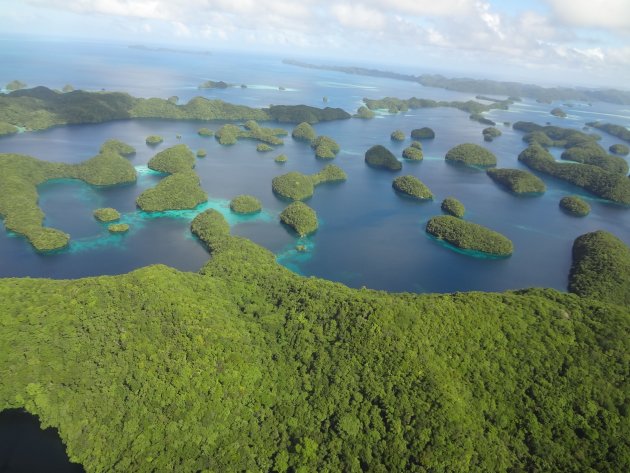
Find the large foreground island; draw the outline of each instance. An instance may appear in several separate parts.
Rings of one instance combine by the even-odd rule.
[[[392,294],[364,289],[358,290],[320,279],[299,277],[277,264],[273,254],[243,238],[230,236],[228,224],[218,212],[209,209],[193,220],[192,231],[211,250],[212,258],[197,275],[157,265],[122,275],[73,280],[0,279],[0,371],[0,409],[22,408],[38,416],[44,426],[56,426],[72,461],[81,463],[87,471],[359,471],[363,468],[372,471],[627,471],[630,465],[628,408],[630,316],[624,294],[629,291],[628,282],[596,268],[607,248],[594,241],[579,245],[574,285],[587,293],[593,269],[600,284],[586,298],[543,288],[501,293],[461,293],[441,295]],[[621,258],[627,271],[628,247],[616,244],[610,257]]]

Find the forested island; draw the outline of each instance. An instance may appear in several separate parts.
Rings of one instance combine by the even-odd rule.
[[[589,214],[591,209],[589,204],[582,199],[578,196],[565,196],[559,201],[559,205],[563,210],[572,215],[580,217],[583,217]]]
[[[513,193],[522,195],[529,194],[541,195],[546,191],[546,187],[543,181],[538,177],[527,171],[516,169],[501,169],[493,168],[486,171],[489,177]]]
[[[569,290],[584,297],[610,301],[621,306],[630,307],[630,249],[620,239],[608,232],[602,231],[598,231],[579,236],[573,244],[573,262],[570,273],[569,282]]]
[[[385,169],[392,171],[398,171],[402,169],[402,165],[388,149],[381,145],[375,145],[368,149],[365,154],[365,162],[371,167]]]
[[[322,170],[309,176],[295,171],[290,172],[273,178],[272,183],[272,189],[278,195],[289,200],[300,201],[310,198],[313,194],[315,186],[327,182],[344,181],[348,178],[346,174],[340,167],[330,164],[325,166]]]
[[[262,205],[260,201],[256,197],[249,195],[240,195],[233,198],[230,202],[230,209],[234,212],[240,214],[250,214],[260,212],[262,209]]]
[[[81,463],[87,471],[202,470],[348,471],[366,461],[374,470],[525,471],[537,469],[552,471],[625,471],[629,453],[625,440],[630,433],[623,406],[628,389],[628,303],[629,285],[606,271],[605,286],[597,266],[572,273],[586,276],[576,290],[595,289],[585,298],[548,289],[532,289],[498,294],[477,292],[437,295],[391,294],[381,291],[357,290],[316,278],[302,278],[277,264],[273,254],[247,240],[229,235],[229,226],[218,212],[209,209],[193,221],[192,230],[213,254],[199,274],[181,272],[158,264],[128,274],[75,280],[1,279],[0,289],[2,301],[0,345],[11,348],[1,352],[0,408],[23,408],[38,416],[44,426],[56,426],[72,461]],[[588,245],[575,255],[578,268],[582,252],[627,261],[627,246]]]
[[[100,222],[110,222],[115,221],[120,219],[120,213],[116,209],[112,208],[98,208],[93,213],[94,217]]]
[[[630,205],[630,179],[621,174],[603,170],[599,167],[587,164],[563,163],[556,162],[548,151],[535,142],[519,154],[518,159],[532,169],[566,181],[583,188],[595,195],[620,204]]]
[[[433,195],[429,188],[421,181],[416,177],[412,175],[407,175],[403,176],[400,176],[394,179],[391,186],[398,192],[409,197],[420,200],[429,200],[433,199]]]
[[[441,204],[441,210],[455,217],[459,218],[463,218],[465,214],[465,206],[457,199],[453,197],[446,197]]]
[[[172,210],[192,209],[201,203],[207,201],[208,197],[206,192],[201,188],[199,176],[193,171],[189,170],[175,173],[164,178],[154,187],[147,189],[138,196],[136,200],[138,207],[144,211],[149,212]]]
[[[133,149],[127,145],[110,139],[102,145],[98,155],[86,161],[76,164],[57,163],[42,161],[28,156],[15,154],[0,154],[0,216],[4,218],[4,225],[6,229],[25,236],[36,250],[44,252],[60,249],[68,245],[70,236],[59,230],[43,226],[44,214],[38,206],[38,197],[37,186],[49,180],[65,178],[79,179],[89,184],[97,186],[110,186],[136,182],[136,172],[133,166],[117,151]]]
[[[31,130],[41,130],[60,125],[104,122],[132,118],[157,118],[179,120],[241,120],[274,121],[285,123],[316,122],[351,118],[350,114],[341,109],[328,107],[321,109],[304,105],[280,105],[262,109],[232,104],[219,100],[211,100],[201,97],[192,98],[188,103],[180,105],[169,100],[158,98],[136,98],[126,93],[116,92],[89,92],[78,90],[66,93],[59,92],[40,86],[29,89],[22,89],[6,94],[0,94],[0,121]]]
[[[588,126],[601,130],[611,135],[619,138],[626,141],[630,142],[630,131],[625,127],[618,125],[609,123],[593,122],[588,122],[587,125]]]
[[[470,143],[463,143],[452,148],[445,154],[445,161],[452,163],[473,166],[486,167],[495,166],[497,162],[496,157],[492,152],[478,145]]]
[[[290,227],[301,237],[305,236],[317,230],[318,226],[318,221],[316,212],[307,205],[299,201],[297,201],[292,203],[283,210],[280,215],[280,219],[282,222]]]
[[[374,99],[364,98],[363,100],[369,110],[388,110],[389,113],[395,114],[401,112],[405,112],[410,109],[431,108],[443,107],[454,108],[471,114],[471,118],[479,120],[483,118],[481,113],[496,109],[501,109],[506,110],[513,102],[509,100],[505,100],[500,102],[493,102],[489,104],[484,104],[471,100],[465,102],[459,101],[437,101],[430,99],[426,99],[413,97],[409,99],[401,99],[393,97],[386,97],[381,99]],[[494,122],[487,120],[488,124],[494,125]]]
[[[483,94],[506,95],[512,100],[522,97],[528,97],[545,103],[549,103],[555,100],[578,100],[586,102],[599,101],[624,105],[630,105],[630,92],[614,89],[580,89],[565,87],[546,88],[536,85],[483,79],[463,78],[447,78],[438,74],[424,74],[417,76],[360,67],[324,65],[316,65],[289,59],[282,61],[286,64],[307,68],[327,70],[365,76],[382,77],[406,81],[416,82],[426,87],[434,87],[461,92]]]
[[[499,233],[489,229],[481,225],[466,221],[451,215],[442,215],[430,219],[426,226],[426,232],[440,240],[444,240],[460,249],[466,250],[470,250],[496,256],[508,256],[512,254],[513,250],[513,244],[509,239]]]

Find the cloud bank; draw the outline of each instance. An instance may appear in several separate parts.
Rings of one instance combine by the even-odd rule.
[[[314,54],[353,58],[357,62],[370,59],[440,67],[465,68],[472,65],[536,71],[579,71],[588,78],[616,77],[622,88],[630,77],[630,0],[532,0],[527,2],[490,0],[374,0],[352,1],[312,0],[178,0],[73,0],[25,0],[11,18],[18,28],[39,27],[37,16],[45,18],[65,18],[64,25],[73,18],[77,21],[75,35],[122,38],[146,42],[187,42],[214,49],[229,48],[272,50],[306,55]],[[10,15],[6,12],[0,14],[0,21]]]

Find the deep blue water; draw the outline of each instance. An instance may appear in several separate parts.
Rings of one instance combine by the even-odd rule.
[[[40,424],[37,417],[21,410],[13,409],[0,412],[0,473],[20,473],[43,472],[66,473],[81,473],[85,471],[81,465],[70,462],[65,451],[65,447],[60,438],[56,429],[50,428],[44,430],[40,428]]]
[[[197,271],[209,257],[205,250],[189,233],[189,223],[196,213],[209,206],[221,210],[231,223],[233,233],[247,237],[276,253],[281,263],[302,274],[318,276],[348,284],[395,291],[440,292],[512,289],[537,286],[565,289],[571,260],[571,244],[578,235],[598,229],[607,229],[630,244],[630,210],[594,198],[574,186],[543,176],[549,190],[542,197],[517,197],[500,188],[481,171],[445,164],[444,155],[451,147],[464,142],[481,143],[497,155],[500,167],[522,168],[516,157],[523,148],[522,134],[501,123],[525,120],[582,128],[585,122],[599,119],[630,126],[630,109],[608,104],[571,104],[566,120],[553,117],[548,112],[557,105],[523,101],[506,110],[489,113],[504,134],[492,143],[485,143],[480,132],[485,126],[468,119],[467,113],[447,108],[416,110],[396,115],[384,114],[367,121],[355,119],[314,125],[317,132],[333,137],[343,148],[334,161],[350,176],[345,183],[320,185],[307,203],[317,211],[321,226],[313,236],[300,240],[277,221],[286,203],[271,193],[271,178],[292,170],[313,174],[327,163],[315,159],[311,148],[288,137],[284,145],[269,153],[257,153],[253,140],[226,147],[196,134],[199,127],[219,128],[218,124],[156,120],[128,120],[95,125],[70,126],[0,138],[0,152],[21,153],[52,161],[79,162],[94,155],[103,141],[114,137],[135,146],[138,153],[130,160],[141,172],[137,185],[100,189],[75,181],[50,182],[40,187],[40,205],[46,214],[46,224],[72,234],[71,247],[56,254],[37,254],[23,238],[0,231],[0,276],[72,278],[90,275],[123,273],[148,264],[163,263],[184,270]],[[215,53],[207,56],[136,50],[117,45],[26,42],[20,44],[4,41],[0,53],[0,84],[16,78],[29,83],[61,88],[66,82],[85,89],[125,90],[137,96],[178,97],[183,100],[199,95],[257,107],[303,103],[322,107],[322,96],[328,97],[328,104],[354,112],[364,97],[377,98],[387,96],[466,100],[474,95],[424,87],[408,82],[305,69],[282,64],[280,58]],[[134,200],[142,190],[155,184],[161,177],[146,171],[146,163],[155,152],[180,142],[207,150],[208,158],[198,159],[196,168],[211,202],[194,211],[150,215],[136,210]],[[466,218],[501,232],[514,242],[516,252],[507,259],[472,258],[439,244],[423,232],[427,219],[440,213],[440,201],[447,196],[455,196],[467,206]],[[368,168],[363,161],[364,152],[373,144],[384,144],[398,156],[411,140],[399,143],[390,142],[390,133],[397,128],[409,134],[411,129],[429,125],[437,132],[435,140],[424,142],[424,162],[405,162],[399,174]],[[394,176],[413,173],[432,189],[435,201],[417,202],[399,197],[390,187]],[[129,234],[112,236],[91,216],[94,208],[114,206],[133,227]],[[264,212],[256,217],[237,217],[229,212],[228,200],[241,193],[253,194],[263,202]],[[567,194],[582,194],[593,207],[587,218],[573,218],[558,209],[558,200]],[[197,84],[208,79],[248,84],[248,89],[197,90]],[[165,143],[152,149],[143,142],[148,134],[164,135]],[[285,165],[276,164],[272,159],[282,152],[290,158]],[[605,148],[619,140],[602,133]],[[294,246],[304,242],[310,251],[298,254]]]

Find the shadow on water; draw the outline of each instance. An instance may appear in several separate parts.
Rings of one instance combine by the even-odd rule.
[[[11,409],[0,412],[0,473],[28,473],[32,472],[79,473],[85,472],[81,465],[70,462],[66,453],[65,447],[60,438],[56,429],[52,428],[41,429],[39,421],[37,417],[19,409]]]

